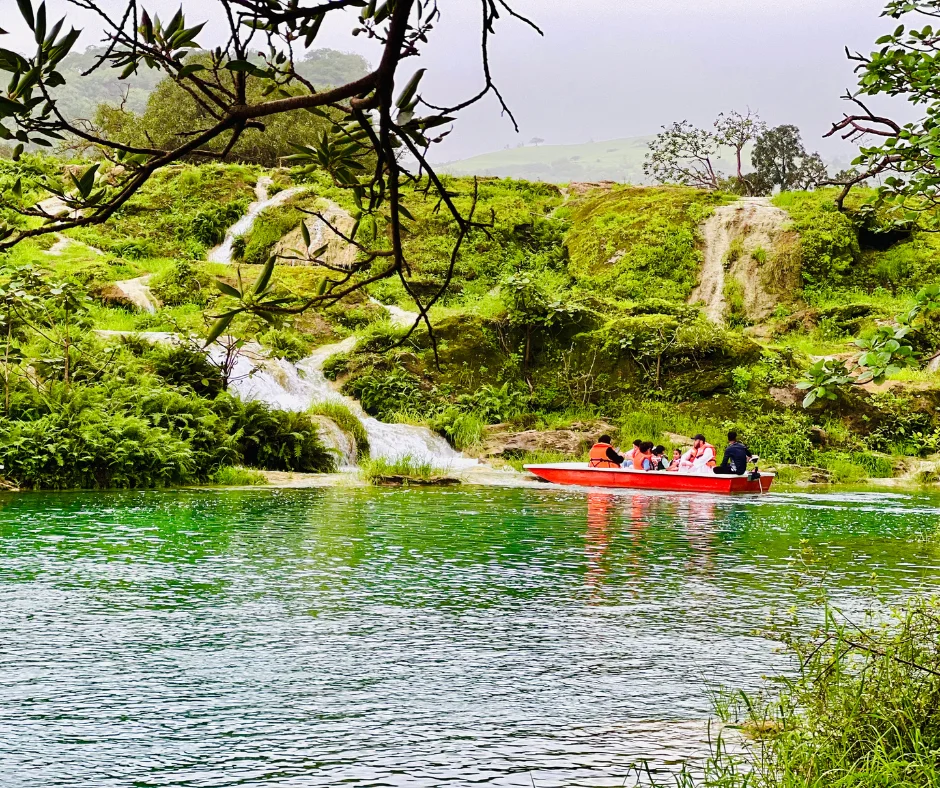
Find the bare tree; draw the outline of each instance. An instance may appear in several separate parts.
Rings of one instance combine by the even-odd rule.
[[[726,114],[720,113],[714,124],[716,138],[719,144],[727,146],[733,149],[736,157],[736,177],[739,183],[745,183],[745,178],[743,172],[743,151],[747,144],[754,141],[766,131],[767,126],[757,115],[749,110],[743,115],[735,110]]]
[[[644,173],[658,182],[692,186],[716,191],[720,184],[720,174],[716,171],[713,160],[719,148],[719,143],[715,136],[704,130],[695,128],[687,121],[683,120],[663,127],[663,131],[659,133],[651,143],[643,167]]]

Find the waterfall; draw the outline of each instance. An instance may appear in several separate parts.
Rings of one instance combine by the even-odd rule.
[[[208,262],[231,264],[235,239],[248,233],[259,215],[267,209],[283,204],[297,194],[307,190],[307,186],[292,187],[278,192],[272,197],[268,197],[268,188],[273,182],[271,178],[264,176],[259,178],[255,189],[256,201],[250,204],[247,211],[226,233],[223,243],[210,251],[207,257]]]
[[[456,469],[476,466],[478,462],[455,451],[446,440],[425,427],[403,424],[384,423],[368,415],[357,401],[338,392],[323,374],[323,365],[330,356],[352,350],[358,338],[350,337],[342,342],[321,347],[296,365],[281,359],[266,359],[250,347],[238,358],[234,371],[231,387],[242,399],[262,401],[274,407],[285,410],[303,411],[317,402],[336,402],[345,405],[362,422],[369,439],[372,457],[393,461],[408,456],[419,462],[425,462],[441,469]]]

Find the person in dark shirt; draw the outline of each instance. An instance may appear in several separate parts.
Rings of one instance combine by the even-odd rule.
[[[747,447],[742,443],[738,441],[736,431],[731,430],[728,434],[728,444],[725,449],[722,463],[713,469],[715,474],[732,475],[743,475],[747,469],[747,464],[751,456]]]

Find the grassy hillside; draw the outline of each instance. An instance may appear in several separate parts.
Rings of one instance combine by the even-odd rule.
[[[560,183],[607,180],[623,183],[642,184],[647,183],[643,170],[643,162],[652,136],[638,136],[598,142],[564,145],[527,145],[523,147],[514,147],[440,165],[441,171],[456,175],[493,176]],[[727,172],[734,172],[734,163],[730,157],[718,157],[717,166]]]
[[[734,197],[679,188],[623,187],[567,195],[551,184],[489,178],[479,183],[478,216],[493,217],[493,227],[468,237],[451,288],[432,311],[438,358],[426,329],[408,339],[368,297],[409,308],[409,298],[399,280],[379,282],[343,304],[270,326],[250,317],[231,324],[235,336],[259,341],[274,355],[296,361],[317,345],[355,333],[360,339],[352,353],[330,359],[328,373],[376,417],[425,423],[467,451],[481,451],[490,424],[505,423],[510,431],[603,423],[614,425],[624,443],[639,435],[667,442],[700,430],[720,444],[722,431],[736,424],[754,449],[773,462],[819,468],[814,473],[841,481],[891,473],[940,447],[940,383],[932,373],[906,370],[884,387],[858,390],[827,406],[804,412],[793,384],[815,357],[851,353],[853,340],[894,319],[921,285],[937,279],[938,240],[930,234],[884,234],[873,219],[837,213],[827,192],[786,194],[775,199],[790,214],[785,249],[738,250],[772,266],[784,259],[795,277],[768,319],[739,314],[726,327],[710,323],[689,299],[703,263],[702,223]],[[234,283],[236,268],[205,262],[206,253],[247,205],[261,168],[212,165],[178,167],[165,171],[104,226],[73,231],[71,245],[47,239],[25,242],[0,259],[0,288],[36,292],[28,323],[13,311],[3,383],[6,417],[0,432],[0,459],[16,482],[37,486],[138,486],[208,479],[233,464],[314,469],[330,467],[313,422],[296,416],[240,411],[223,391],[225,381],[195,346],[172,355],[139,342],[99,336],[92,329],[205,332],[208,318],[232,302],[210,284],[215,276]],[[280,238],[296,228],[301,212],[330,200],[349,210],[349,197],[323,177],[275,171],[276,187],[303,184],[308,190],[260,219],[244,241],[243,275],[248,281]],[[408,191],[410,286],[426,300],[435,292],[447,262],[455,227],[420,190]],[[11,204],[39,200],[34,174],[60,165],[33,155],[16,164],[0,161],[7,220],[16,221]],[[317,290],[323,273],[311,267],[281,265],[273,279],[280,295],[299,302]],[[114,283],[146,275],[162,306],[154,315],[134,308]],[[275,437],[264,456],[244,436],[246,418],[255,418]],[[458,203],[470,204],[473,180],[452,177],[448,184]],[[85,452],[87,464],[67,472],[57,463],[64,452]],[[940,340],[926,324],[916,339],[924,353]],[[64,313],[57,292],[75,293],[77,306]],[[23,198],[9,191],[20,177]]]

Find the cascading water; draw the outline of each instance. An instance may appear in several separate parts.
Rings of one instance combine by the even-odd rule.
[[[335,402],[345,405],[362,422],[369,439],[371,456],[392,461],[406,457],[442,469],[455,469],[476,466],[478,462],[455,451],[444,439],[427,428],[404,424],[388,424],[369,416],[356,401],[337,392],[323,374],[323,365],[330,356],[351,350],[357,341],[357,337],[350,337],[342,342],[318,348],[312,355],[295,365],[284,360],[268,358],[259,345],[247,345],[236,361],[230,377],[231,387],[243,400],[260,401],[282,410],[305,411],[314,403]],[[269,198],[268,187],[272,182],[270,178],[261,177],[256,187],[256,201],[250,205],[245,215],[228,230],[223,243],[209,253],[208,261],[231,264],[234,239],[250,231],[255,220],[264,210],[283,203],[308,187],[286,189]],[[312,247],[324,239],[333,246],[333,240],[340,240],[331,232],[327,233],[324,223],[318,219],[311,228]],[[395,307],[384,306],[394,324],[411,325],[418,315]],[[350,264],[356,250],[344,242],[335,251],[335,265]],[[337,206],[329,204],[334,221],[351,221],[351,217]],[[346,446],[335,445],[345,464],[354,464],[355,458]],[[217,344],[212,353],[220,360],[224,352]]]
[[[342,342],[318,348],[312,355],[295,365],[283,360],[265,359],[255,355],[250,348],[236,363],[231,386],[242,399],[261,401],[283,410],[302,411],[319,402],[336,402],[345,405],[362,422],[370,442],[371,456],[392,461],[406,457],[443,469],[456,469],[476,466],[478,462],[455,451],[446,440],[425,427],[384,423],[368,415],[357,401],[336,391],[323,374],[323,365],[330,356],[351,350],[356,342],[357,337],[350,337]]]
[[[258,216],[267,209],[283,204],[297,194],[306,191],[308,187],[302,186],[285,189],[276,193],[273,197],[268,197],[268,188],[273,182],[271,178],[263,176],[259,178],[255,189],[256,201],[250,204],[247,211],[226,233],[223,243],[210,251],[207,257],[208,261],[217,263],[230,264],[232,260],[234,240],[238,237],[246,235],[251,229]]]

